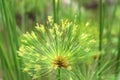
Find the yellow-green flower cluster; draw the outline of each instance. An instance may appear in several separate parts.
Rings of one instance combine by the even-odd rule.
[[[48,19],[47,26],[37,24],[35,28],[35,30],[30,33],[28,33],[28,32],[21,37],[21,46],[18,52],[19,57],[23,64],[23,71],[26,72],[33,77],[33,79],[37,78],[43,75],[47,75],[49,73],[53,73],[59,68],[64,71],[72,71],[74,67],[74,66],[88,58],[89,58],[95,54],[94,52],[95,50],[96,40],[92,37],[95,35],[91,35],[88,30],[84,30],[87,29],[88,25],[78,25],[73,22],[71,22],[67,20],[61,20],[60,24],[53,23],[53,21],[52,17],[48,17]]]

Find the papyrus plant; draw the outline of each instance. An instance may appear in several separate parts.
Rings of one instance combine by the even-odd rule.
[[[73,70],[78,63],[85,62],[95,54],[96,54],[96,48],[95,50],[96,45],[96,41],[93,36],[95,35],[90,34],[89,31],[87,31],[88,24],[84,24],[78,25],[74,23],[76,22],[71,22],[66,19],[67,20],[61,20],[60,24],[58,24],[54,23],[52,17],[48,17],[48,21],[46,27],[45,25],[37,24],[34,31],[28,32],[25,33],[21,38],[21,46],[18,52],[19,57],[21,62],[22,62],[23,69],[22,70],[30,75],[34,79],[38,78],[42,76],[46,76],[51,73],[53,78],[54,74],[57,76],[54,78],[58,80],[67,80],[71,79],[71,76],[74,76]],[[54,80],[54,79],[50,79],[50,80]],[[64,75],[62,74],[66,74]],[[67,77],[66,75],[67,74]]]

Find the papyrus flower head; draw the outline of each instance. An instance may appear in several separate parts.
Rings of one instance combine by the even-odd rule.
[[[21,38],[21,46],[18,52],[19,57],[23,64],[23,71],[28,73],[29,75],[33,76],[33,79],[49,73],[53,73],[59,68],[64,71],[72,71],[75,65],[79,63],[84,61],[87,57],[88,58],[93,55],[93,53],[95,50],[95,46],[96,40],[92,37],[93,36],[86,31],[82,31],[86,29],[81,28],[83,27],[87,27],[84,25],[81,26],[74,23],[75,22],[70,22],[67,20],[61,20],[60,24],[53,23],[53,19],[50,17],[48,17],[48,21],[46,26],[37,24],[35,28],[35,30],[30,33],[26,32]]]

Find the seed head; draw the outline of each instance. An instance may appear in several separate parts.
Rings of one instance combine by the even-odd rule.
[[[72,72],[74,70],[74,66],[88,58],[93,56],[94,53],[91,53],[95,50],[95,46],[94,48],[96,42],[95,39],[93,39],[89,33],[83,29],[82,30],[82,26],[81,26],[69,21],[70,20],[62,20],[59,25],[55,23],[53,23],[53,21],[52,17],[49,17],[48,23],[47,23],[49,27],[46,28],[44,25],[41,25],[37,24],[35,28],[35,30],[30,33],[28,32],[21,37],[21,46],[18,52],[18,55],[22,63],[23,69],[23,71],[27,73],[31,76],[33,77],[33,79],[40,77],[40,76],[54,73],[56,70],[57,69],[59,68],[64,71],[61,71],[64,73],[68,71]]]

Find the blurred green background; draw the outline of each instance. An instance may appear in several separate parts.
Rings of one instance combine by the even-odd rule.
[[[120,71],[120,63],[119,65],[120,57],[120,0],[0,0],[0,80],[27,80],[25,79],[31,80],[31,78],[20,70],[21,65],[17,57],[17,51],[19,48],[19,37],[25,32],[33,30],[36,23],[43,24],[47,25],[46,24],[48,15],[49,16],[53,16],[54,19],[58,24],[61,19],[66,19],[66,18],[72,21],[74,21],[76,17],[76,19],[78,24],[89,22],[92,27],[91,28],[91,32],[99,32],[99,41],[98,45],[99,45],[98,49],[99,51],[104,53],[104,55],[100,56],[100,59],[103,60],[100,64],[106,63],[104,62],[106,61],[110,61],[110,64],[105,67],[106,70],[108,68],[107,67],[112,65],[112,68],[110,68],[107,74],[111,73],[111,74],[115,73],[114,77],[116,77],[117,75],[117,78],[103,79],[105,80],[120,80],[120,79],[118,79],[118,75]],[[97,31],[95,31],[96,29],[97,27]],[[44,80],[46,79],[42,79],[40,80]]]

